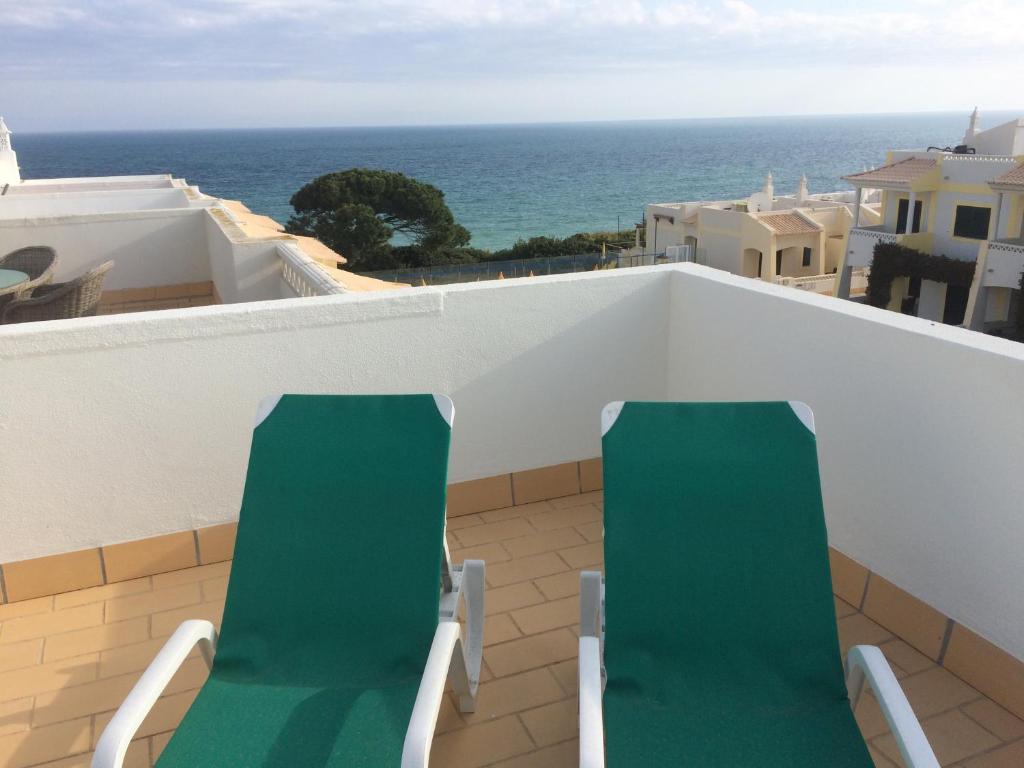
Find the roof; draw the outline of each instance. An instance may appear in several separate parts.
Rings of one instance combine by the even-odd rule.
[[[937,160],[929,158],[915,158],[910,158],[859,173],[844,176],[843,179],[852,183],[870,186],[874,184],[881,185],[907,185],[930,172],[937,166]]]
[[[757,216],[758,220],[766,225],[778,234],[788,235],[795,234],[816,233],[821,229],[796,213],[779,213]]]
[[[1024,164],[1021,164],[989,182],[994,185],[999,185],[1024,187]]]

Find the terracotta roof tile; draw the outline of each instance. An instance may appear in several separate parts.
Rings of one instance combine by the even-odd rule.
[[[937,160],[928,158],[910,158],[863,172],[844,176],[843,179],[851,182],[869,185],[873,183],[906,185],[936,168]]]
[[[809,222],[797,214],[793,213],[777,213],[758,216],[758,220],[766,225],[778,234],[801,234],[818,232],[819,228]]]
[[[1024,187],[1024,164],[1022,164],[991,181],[992,184],[1001,185],[1008,185]]]

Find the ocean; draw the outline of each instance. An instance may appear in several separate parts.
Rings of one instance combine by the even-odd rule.
[[[761,118],[483,126],[48,133],[15,133],[14,142],[24,178],[170,173],[188,180],[210,195],[241,200],[253,210],[285,223],[291,213],[290,196],[319,174],[356,167],[396,170],[441,188],[457,220],[472,232],[472,246],[494,250],[535,235],[564,236],[581,231],[632,229],[647,203],[743,197],[760,188],[767,170],[773,171],[776,193],[795,191],[801,173],[806,174],[811,193],[847,188],[839,177],[882,162],[888,149],[955,145],[967,125],[969,109],[961,113]],[[995,126],[1016,114],[983,114],[983,127]]]

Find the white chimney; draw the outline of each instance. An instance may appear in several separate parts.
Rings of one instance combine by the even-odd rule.
[[[973,146],[975,137],[980,131],[978,126],[979,118],[978,108],[976,106],[970,118],[969,125],[965,133],[961,143],[968,146]]]
[[[803,203],[808,197],[808,191],[806,175],[802,175],[799,184],[796,196],[798,203]]]
[[[0,115],[0,185],[20,183],[21,179],[16,154],[13,149],[11,141],[11,133]]]

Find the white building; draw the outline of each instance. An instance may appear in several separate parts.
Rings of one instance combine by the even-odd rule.
[[[695,261],[739,275],[790,285],[821,293],[833,293],[834,274],[842,258],[844,241],[853,219],[854,196],[851,191],[809,195],[805,176],[793,195],[775,195],[773,176],[769,173],[761,190],[744,199],[650,204],[645,211],[647,251],[674,254],[674,248],[685,248],[684,260]],[[862,220],[880,220],[877,205],[878,196],[869,196],[862,202]],[[858,274],[856,284],[861,288],[866,284],[862,274]]]
[[[977,330],[999,330],[1014,320],[1020,300],[1020,284],[1024,263],[1024,119],[1016,119],[984,131],[979,131],[977,109],[958,147],[891,151],[882,167],[844,177],[860,193],[866,188],[881,189],[881,223],[856,217],[848,239],[838,295],[848,297],[847,279],[854,270],[871,267],[877,242],[899,243],[923,253],[976,263],[972,285],[958,286],[912,276],[895,279],[889,308],[939,321],[966,325]]]
[[[217,303],[233,303],[393,288],[398,286],[339,270],[345,259],[313,238],[288,235],[276,221],[254,214],[240,202],[213,198],[185,181],[168,175],[41,179],[22,179],[6,124],[0,118],[0,257],[24,246],[44,245],[54,248],[59,256],[54,281],[65,282],[111,259],[115,265],[106,277],[100,313],[174,308]]]

